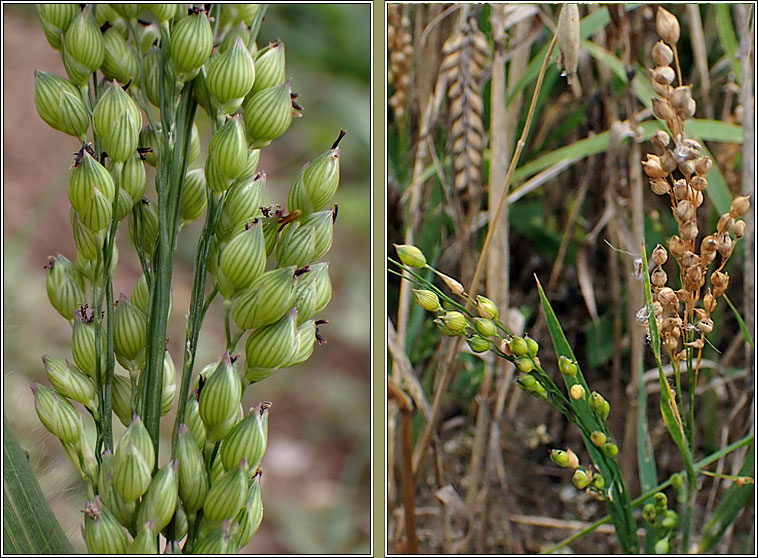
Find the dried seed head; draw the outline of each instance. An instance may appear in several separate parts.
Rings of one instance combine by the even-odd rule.
[[[661,157],[661,165],[664,170],[668,173],[670,173],[677,168],[677,161],[674,155],[670,150],[666,150]]]
[[[655,68],[651,70],[651,76],[653,81],[660,84],[669,85],[673,82],[676,76],[674,70],[670,66],[666,65],[660,65]]]
[[[717,298],[723,294],[727,288],[729,283],[729,274],[718,271],[714,271],[711,275],[711,283],[713,286],[713,296]]]
[[[704,176],[708,174],[712,167],[712,160],[708,157],[705,156],[698,158],[695,164],[695,170],[699,175]]]
[[[714,325],[712,320],[706,318],[698,322],[696,327],[703,333],[710,333],[713,329]]]
[[[653,80],[651,80],[651,84],[653,89],[655,93],[665,99],[668,99],[673,91],[673,86]]]
[[[676,112],[670,101],[666,99],[660,99],[654,98],[652,101],[652,106],[655,116],[660,119],[667,122],[676,118]]]
[[[653,302],[653,311],[655,316],[659,316],[662,315],[663,311],[663,307],[660,302],[659,303],[657,300]]]
[[[658,244],[654,250],[653,250],[651,258],[654,264],[659,266],[665,264],[668,258],[668,255],[666,250],[662,245]]]
[[[680,28],[679,23],[676,17],[664,8],[659,7],[656,16],[656,31],[663,40],[670,45],[675,45],[678,41],[680,34]]]
[[[692,297],[692,294],[688,291],[686,289],[682,288],[683,289],[676,290],[675,293],[679,301],[685,304],[688,304]]]
[[[734,222],[734,220],[730,214],[731,213],[724,213],[720,218],[717,224],[717,234],[721,235],[730,229],[731,229]]]
[[[690,181],[690,186],[696,191],[700,192],[704,191],[707,186],[707,179],[702,176],[693,176]],[[696,164],[696,171],[697,169],[697,162]]]
[[[685,279],[689,279],[693,284],[701,284],[704,278],[703,269],[698,263],[686,268],[686,274]]]
[[[694,116],[696,112],[697,105],[695,100],[690,98],[685,103],[681,108],[677,109],[677,112],[682,119],[685,120]]]
[[[697,319],[700,320],[704,319],[708,317],[708,312],[702,308],[694,308],[694,314]]]
[[[568,84],[571,85],[575,76],[578,64],[580,35],[580,18],[577,4],[564,4],[560,12],[556,35],[557,35],[557,41],[560,51],[558,62],[562,67],[564,72],[561,74],[566,76]]]
[[[693,161],[698,158],[701,149],[699,144],[693,140],[686,140],[686,141],[676,146],[673,152],[674,155],[679,162],[688,161]]]
[[[666,194],[670,191],[670,187],[668,181],[664,178],[654,179],[650,178],[650,184],[651,190],[658,195],[662,195]]]
[[[450,290],[453,294],[457,296],[461,296],[465,294],[465,290],[462,284],[458,281],[440,272],[436,272],[437,275]]]
[[[676,352],[678,348],[679,344],[678,342],[678,338],[672,336],[667,338],[665,344],[666,342],[667,349],[672,353]]]
[[[691,176],[694,172],[694,161],[689,159],[680,160],[678,166],[680,171],[686,176]]]
[[[688,248],[688,244],[683,239],[676,235],[673,235],[669,240],[668,244],[670,252],[674,257],[678,259]]]
[[[732,202],[729,213],[734,219],[737,219],[744,216],[749,210],[750,206],[749,196],[736,196]]]
[[[690,201],[686,200],[680,200],[677,205],[673,210],[675,216],[679,222],[689,221],[695,217],[695,209],[693,205]]]
[[[680,200],[689,198],[688,197],[689,190],[686,179],[680,179],[675,181],[673,191],[674,189],[674,194],[676,198]]]
[[[585,390],[580,384],[576,384],[571,387],[570,392],[572,399],[577,400],[583,399],[585,395]]]
[[[663,320],[661,324],[659,329],[662,334],[671,334],[677,327],[677,323],[675,317],[668,317]]]
[[[725,233],[719,235],[717,243],[717,249],[719,253],[723,259],[728,259],[731,255],[734,248],[734,244],[732,239],[728,232],[723,232]]]
[[[669,287],[665,287],[658,291],[657,296],[657,301],[662,305],[663,309],[669,312],[677,312],[679,303],[679,301],[674,291]]]
[[[682,239],[689,241],[695,240],[698,234],[698,229],[697,222],[695,219],[691,219],[680,224],[679,229],[679,233]]]
[[[693,139],[687,139],[683,142],[683,146],[688,150],[688,153],[696,153],[699,155],[702,150],[702,147],[700,143]],[[693,157],[687,157],[690,158],[695,158]]]
[[[667,279],[667,275],[665,271],[661,267],[657,267],[651,274],[651,283],[656,287],[661,288],[665,286]]]
[[[734,222],[733,229],[736,238],[738,239],[743,237],[746,229],[746,224],[744,220],[739,220]]]
[[[711,313],[715,310],[717,303],[716,299],[709,288],[707,292],[703,298],[703,303],[705,310],[709,313]]]
[[[702,239],[701,244],[700,250],[702,255],[711,254],[715,253],[717,249],[717,241],[715,235],[711,234],[711,235],[706,236]]]
[[[682,267],[687,268],[700,263],[701,258],[692,252],[687,250],[680,258],[679,260]]]
[[[670,103],[673,109],[680,110],[684,108],[692,98],[691,85],[683,85],[676,87],[673,91],[670,99]]]
[[[658,66],[666,66],[670,65],[673,61],[673,52],[671,48],[662,41],[658,41],[653,47],[652,52],[653,59]]]
[[[662,151],[669,145],[670,141],[670,137],[665,131],[661,130],[656,130],[651,139],[651,141],[655,147]]]
[[[647,160],[642,162],[646,175],[652,179],[664,179],[668,174],[663,168],[660,159],[657,155],[647,154]]]

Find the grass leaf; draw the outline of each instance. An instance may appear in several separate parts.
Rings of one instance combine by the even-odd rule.
[[[569,399],[572,409],[576,414],[586,448],[592,459],[606,479],[606,486],[610,486],[612,497],[605,500],[612,521],[615,527],[618,540],[624,553],[637,553],[639,544],[636,533],[636,523],[632,514],[631,500],[624,486],[618,464],[615,459],[607,458],[598,447],[593,444],[588,435],[595,430],[608,433],[605,423],[600,421],[595,413],[589,407],[586,397],[580,400]],[[548,329],[557,357],[563,356],[576,363],[576,359],[559,322],[538,279],[535,277],[542,307]],[[574,384],[581,384],[589,397],[590,390],[578,363],[576,377],[562,375],[568,390]]]
[[[730,68],[733,73],[738,84],[742,84],[742,70],[740,61],[737,57],[738,47],[738,43],[732,22],[730,11],[731,6],[728,4],[714,4],[715,14],[716,26],[719,37],[719,41],[730,61]]]
[[[4,486],[3,519],[3,552],[9,554],[50,554],[54,555],[73,554],[74,550],[71,544],[65,536],[60,525],[51,510],[38,484],[26,455],[19,444],[12,429],[3,414]]]
[[[743,336],[750,347],[754,349],[754,343],[751,337],[746,325],[741,316],[729,299],[725,293],[723,297],[732,311],[739,325],[742,332]]]

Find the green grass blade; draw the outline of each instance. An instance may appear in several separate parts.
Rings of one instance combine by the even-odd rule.
[[[755,484],[746,484],[742,486],[733,483],[727,491],[711,518],[705,526],[698,550],[699,554],[709,554],[722,537],[729,526],[733,523],[744,506],[753,499]],[[747,453],[746,459],[740,471],[739,476],[754,475],[754,453],[752,447]]]
[[[606,131],[578,141],[564,147],[554,150],[531,161],[516,169],[513,176],[514,183],[519,183],[555,164],[566,159],[582,159],[606,151],[609,145],[610,133]],[[688,136],[702,140],[738,143],[742,143],[742,128],[734,125],[712,120],[691,120],[686,123],[685,128]],[[726,196],[729,200],[724,211],[728,211],[731,202],[731,198],[722,176],[715,163],[708,176],[709,185],[706,191],[718,209],[725,202]],[[657,120],[644,122],[640,124],[642,139],[648,140],[661,126]],[[434,169],[430,167],[428,171],[430,176],[434,173]],[[707,154],[707,149],[703,145],[703,155]],[[714,194],[717,199],[713,199]]]
[[[730,68],[733,73],[738,84],[742,84],[742,70],[740,61],[737,57],[738,49],[738,41],[734,29],[730,12],[731,6],[728,4],[714,4],[715,14],[716,26],[719,37],[719,41],[730,61]]]
[[[645,247],[643,242],[642,251],[642,274],[644,282],[644,292],[648,317],[648,322],[650,343],[659,372],[660,396],[660,408],[662,416],[672,438],[680,451],[689,479],[694,483],[695,474],[692,455],[684,432],[684,428],[676,400],[676,396],[673,392],[665,376],[661,360],[661,342],[653,306],[651,286]]]
[[[654,454],[647,421],[647,393],[643,378],[644,374],[644,368],[641,361],[637,373],[638,384],[637,427],[637,458],[639,473],[640,486],[643,493],[647,492],[653,488],[657,481],[657,472]],[[649,554],[653,553],[655,541],[654,535],[656,528],[646,523],[645,528],[647,535],[645,539],[645,552]]]
[[[586,398],[579,400],[569,399],[572,409],[576,415],[585,445],[593,461],[599,468],[604,477],[612,497],[605,500],[609,514],[614,525],[621,549],[625,553],[637,553],[639,544],[636,533],[637,526],[633,516],[630,498],[627,492],[616,460],[606,457],[599,448],[590,441],[589,434],[596,429],[609,434],[606,426],[589,407]],[[539,281],[535,277],[542,307],[548,329],[557,357],[563,356],[573,361],[576,359],[559,322]],[[572,377],[561,374],[568,390],[575,383],[583,386],[587,395],[591,392],[577,362],[577,375]]]
[[[4,484],[3,521],[3,554],[50,554],[57,555],[74,553],[74,549],[64,534],[60,525],[51,510],[37,482],[25,453],[20,446],[12,429],[3,414]]]
[[[754,349],[754,343],[751,337],[746,325],[741,316],[729,299],[725,293],[723,297],[732,311],[739,325],[742,332],[743,336],[750,347]]]

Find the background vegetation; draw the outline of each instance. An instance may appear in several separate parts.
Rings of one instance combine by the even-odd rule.
[[[637,466],[637,369],[646,369],[647,421],[660,481],[683,467],[658,410],[658,372],[636,315],[644,303],[642,284],[634,274],[642,238],[649,250],[677,231],[668,200],[651,193],[639,161],[654,149],[647,139],[659,126],[651,112],[651,49],[656,40],[654,5],[580,5],[582,41],[575,87],[568,85],[553,57],[539,95],[532,125],[510,186],[507,207],[487,259],[487,274],[478,291],[499,303],[502,320],[515,332],[525,331],[539,342],[543,367],[557,370],[534,278],[539,277],[590,385],[605,395],[611,405],[609,424],[621,451],[618,459],[633,497],[640,494]],[[468,289],[516,141],[521,135],[535,81],[558,20],[559,5],[513,5],[498,12],[489,5],[419,4],[389,6],[388,256],[397,259],[392,244],[417,244],[435,268],[459,279]],[[577,432],[555,411],[513,387],[513,368],[467,352],[449,358],[454,340],[445,337],[407,292],[401,294],[398,278],[389,273],[390,375],[413,401],[414,489],[419,553],[531,553],[544,550],[606,514],[603,505],[572,486],[569,472],[550,462],[548,449],[583,446]],[[753,10],[745,5],[668,5],[683,29],[678,45],[684,83],[691,84],[698,108],[689,135],[698,138],[714,159],[700,229],[710,231],[735,195],[754,195],[753,149],[741,146],[753,142]],[[754,353],[725,303],[720,305],[703,359],[708,361],[698,387],[696,460],[754,431]],[[754,212],[745,217],[749,231],[727,266],[731,279],[728,294],[754,338]],[[392,400],[389,415],[389,552],[407,550],[401,492],[400,416]],[[724,553],[754,553],[753,497],[715,549]],[[705,523],[730,483],[703,477],[694,525]],[[618,552],[612,528],[599,529],[569,545],[577,553]],[[752,447],[720,461],[713,470],[736,475]],[[442,390],[439,421],[429,426],[429,407]],[[428,431],[433,433],[428,451],[418,444]],[[449,365],[452,371],[450,384],[440,381]]]

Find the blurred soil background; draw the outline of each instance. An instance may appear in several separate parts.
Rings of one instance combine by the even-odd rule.
[[[528,137],[511,182],[508,199],[478,292],[500,302],[500,317],[513,332],[525,331],[539,342],[542,367],[563,388],[534,280],[541,282],[591,388],[610,401],[609,427],[620,449],[619,460],[632,499],[640,495],[636,446],[637,390],[635,361],[646,372],[647,418],[659,483],[684,467],[660,415],[657,366],[635,315],[644,304],[642,282],[633,276],[643,230],[648,252],[677,232],[668,197],[652,193],[639,162],[654,146],[629,140],[638,126],[665,127],[650,112],[650,89],[651,48],[657,40],[654,4],[579,5],[582,29],[576,91],[568,85],[555,61],[558,48],[548,66]],[[431,265],[469,287],[516,142],[521,135],[537,77],[558,20],[560,4],[501,4],[498,15],[494,4],[388,4],[388,257],[398,260],[393,244],[417,244]],[[547,404],[516,388],[513,367],[490,354],[476,355],[464,344],[454,360],[452,379],[443,392],[440,417],[414,480],[419,554],[533,554],[544,551],[605,516],[606,506],[573,486],[570,472],[549,460],[550,448],[573,448],[586,468],[591,466],[578,429]],[[752,84],[754,19],[747,5],[665,5],[680,21],[679,55],[685,84],[692,84],[698,119],[707,119],[735,133],[728,138],[712,135],[700,141],[714,159],[706,199],[699,212],[700,237],[711,232],[734,196],[749,194],[754,205],[755,176],[742,170],[755,159],[743,160],[741,123],[746,122],[745,138],[753,134],[754,89],[742,107],[742,78]],[[734,315],[720,298],[704,355],[696,403],[696,461],[754,431],[754,354],[746,344]],[[402,306],[398,276],[388,272],[388,321],[398,336],[386,371],[413,401],[412,428],[414,460],[453,345],[412,297]],[[408,552],[403,497],[401,415],[393,399],[389,402],[388,553]],[[746,235],[726,265],[731,279],[727,294],[747,323],[754,324],[754,247]],[[713,552],[755,554],[755,511],[753,494]],[[602,555],[620,552],[611,523],[570,543],[560,552]],[[731,483],[702,476],[694,525],[699,533]],[[734,475],[755,447],[747,447],[717,464],[720,471]],[[725,209],[716,211],[712,198],[717,182],[728,197]],[[414,270],[448,293],[429,270]],[[670,282],[677,282],[676,262],[666,264]],[[755,225],[753,211],[744,217],[750,231]],[[675,507],[675,492],[667,488],[669,506]],[[497,158],[494,143],[506,150]]]
[[[370,227],[370,5],[302,5],[271,5],[257,41],[260,46],[279,38],[286,44],[287,69],[305,116],[295,120],[286,134],[263,151],[259,168],[267,173],[266,203],[286,204],[287,192],[302,165],[330,147],[342,127],[349,133],[341,142],[341,182],[334,200],[340,205],[333,246],[327,255],[334,292],[330,305],[319,315],[331,322],[319,329],[327,340],[304,365],[282,371],[246,392],[243,403],[246,408],[262,400],[271,401],[268,448],[262,464],[263,524],[243,553],[257,554],[320,553],[368,553],[370,541]],[[3,128],[4,136],[3,157],[3,409],[30,459],[42,488],[64,530],[78,551],[85,551],[81,530],[84,487],[58,441],[39,424],[29,386],[33,381],[48,384],[41,361],[44,354],[70,358],[70,328],[48,303],[45,291],[47,257],[60,252],[73,261],[76,253],[70,226],[67,188],[74,153],[79,149],[76,140],[45,126],[34,106],[34,69],[65,75],[59,53],[47,45],[33,5],[3,5]],[[176,255],[168,349],[180,370],[195,246],[204,217],[182,230]],[[218,360],[223,349],[223,316],[220,301],[216,299],[205,320],[197,362],[199,366]],[[119,259],[113,294],[130,293],[140,271],[125,225],[118,232]],[[165,460],[175,411],[163,419],[162,464]],[[208,145],[209,127],[204,113],[197,119],[204,148]],[[156,200],[152,174],[148,175],[147,197]],[[117,420],[113,422],[116,437],[122,427]],[[191,167],[201,167],[203,155]]]

